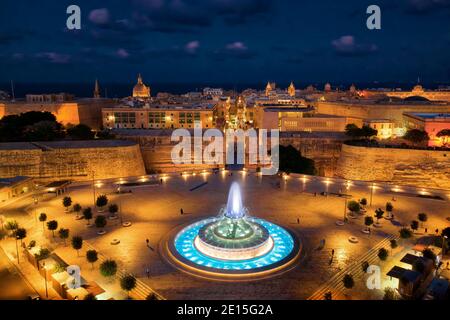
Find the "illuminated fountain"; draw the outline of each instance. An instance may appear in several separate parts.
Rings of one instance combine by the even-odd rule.
[[[183,228],[172,238],[168,240],[167,245],[170,261],[174,262],[184,270],[195,271],[212,274],[227,275],[253,275],[260,272],[267,273],[276,270],[281,270],[299,256],[300,244],[297,238],[292,233],[277,225],[265,220],[249,216],[248,211],[243,205],[240,188],[237,183],[233,183],[230,189],[227,205],[221,209],[218,217],[205,219]]]

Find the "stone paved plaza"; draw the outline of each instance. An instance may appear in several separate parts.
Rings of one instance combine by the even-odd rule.
[[[130,187],[131,193],[116,194],[116,184],[105,183],[96,187],[96,194],[106,194],[112,203],[120,204],[123,221],[130,221],[134,224],[129,228],[120,227],[120,220],[108,223],[106,235],[98,236],[95,228],[88,228],[84,220],[76,221],[74,213],[65,213],[61,203],[62,198],[45,195],[35,207],[30,198],[25,198],[2,210],[7,217],[15,217],[24,226],[32,229],[27,240],[42,233],[42,225],[35,221],[35,213],[46,212],[50,219],[58,220],[60,227],[70,228],[72,235],[80,235],[104,255],[118,261],[121,269],[131,272],[167,299],[306,299],[338,272],[344,269],[375,245],[390,235],[397,235],[401,225],[409,225],[419,212],[426,212],[430,218],[426,224],[429,230],[448,226],[448,201],[424,199],[413,196],[395,196],[394,209],[395,221],[381,220],[383,228],[373,228],[370,236],[362,234],[364,216],[352,219],[343,227],[336,226],[335,221],[343,219],[345,204],[344,198],[333,196],[321,196],[320,192],[327,191],[331,193],[342,191],[356,200],[370,197],[370,190],[364,186],[347,188],[337,182],[326,184],[320,181],[308,181],[304,184],[302,179],[291,177],[284,181],[277,177],[261,177],[253,174],[236,171],[231,174],[227,172],[192,176],[171,176],[161,185]],[[278,277],[249,282],[223,282],[197,278],[177,270],[165,262],[158,251],[160,240],[174,228],[203,218],[217,215],[221,206],[226,204],[229,186],[236,180],[241,186],[244,203],[251,215],[259,217],[294,230],[299,234],[304,246],[304,257],[296,268]],[[74,184],[68,191],[74,202],[93,207],[93,192],[90,184]],[[355,279],[357,283],[351,298],[380,298],[382,290],[368,291],[361,280]],[[377,207],[384,207],[386,202],[392,200],[392,193],[374,191],[373,206],[367,208],[370,216]],[[75,251],[64,247],[60,239],[53,239],[47,231],[46,240],[63,250],[73,264],[85,257],[77,258]],[[359,243],[353,244],[348,241],[349,236],[359,237]],[[110,245],[111,239],[120,239],[120,244],[115,246]],[[413,242],[403,242],[400,247],[409,248]],[[193,191],[189,190],[205,182],[209,183]],[[331,250],[335,250],[335,258],[331,261]],[[321,240],[325,240],[325,246],[320,248]],[[147,247],[146,238],[149,242],[152,249]],[[150,271],[150,278],[146,273],[147,267]],[[184,214],[179,214],[182,207]]]

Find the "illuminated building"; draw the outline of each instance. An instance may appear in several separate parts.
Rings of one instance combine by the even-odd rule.
[[[151,96],[151,92],[150,87],[147,87],[143,82],[143,80],[140,74],[138,76],[137,84],[134,86],[133,91],[133,97],[136,98],[150,98]]]

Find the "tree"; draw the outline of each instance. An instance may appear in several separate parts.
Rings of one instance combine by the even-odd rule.
[[[107,220],[105,216],[103,215],[98,215],[95,220],[95,226],[100,229],[104,228],[107,224]]]
[[[363,261],[365,262],[362,262],[361,266],[364,273],[366,273],[370,265],[367,261]]]
[[[26,229],[22,228],[17,228],[19,229],[15,230],[14,234],[16,238],[16,239],[21,241],[21,245],[23,245],[23,239],[25,239],[27,235],[27,233]]]
[[[121,288],[127,292],[128,298],[129,296],[129,292],[135,288],[136,286],[136,279],[134,276],[130,275],[123,276],[120,282]]]
[[[300,152],[291,145],[286,147],[280,145],[279,150],[280,160],[279,158],[280,165],[279,169],[283,172],[290,173],[295,173],[315,175],[316,171],[314,161],[308,158],[303,157]]]
[[[360,130],[360,135],[366,139],[369,139],[373,137],[378,135],[378,131],[375,129],[374,129],[367,125],[363,125],[363,126]]]
[[[362,206],[366,206],[367,204],[367,199],[366,198],[362,198],[360,201],[360,205]]]
[[[331,301],[332,299],[332,293],[333,292],[329,291],[325,293],[324,296],[324,300]]]
[[[8,220],[5,224],[5,229],[9,231],[11,231],[12,235],[19,227],[19,225],[17,221],[15,220]]]
[[[383,300],[398,300],[398,295],[395,290],[395,289],[387,287],[384,291],[385,291],[384,295]]]
[[[407,131],[403,138],[404,139],[410,142],[415,145],[419,145],[423,143],[428,142],[430,138],[429,137],[428,133],[422,130],[415,129],[411,129]]]
[[[345,130],[346,135],[350,137],[351,138],[359,138],[360,136],[360,131],[359,127],[355,124],[347,124]]]
[[[48,230],[52,231],[53,239],[55,236],[54,231],[57,230],[58,226],[58,222],[56,220],[52,220],[48,222],[47,221],[47,226]]]
[[[59,233],[59,237],[64,241],[64,245],[66,246],[66,239],[70,238],[69,237],[70,232],[69,229],[67,229],[61,228],[58,233]]]
[[[110,277],[114,276],[117,272],[117,263],[113,260],[105,260],[100,266],[100,273],[105,277]]]
[[[418,219],[422,224],[423,227],[423,223],[427,221],[428,219],[428,217],[426,213],[419,213],[418,215]]]
[[[115,215],[118,211],[119,208],[118,207],[116,204],[112,204],[108,207],[110,208],[108,209],[110,214],[112,215],[110,216],[115,216]]]
[[[39,221],[42,222],[43,230],[44,232],[45,228],[44,223],[45,223],[47,219],[47,215],[45,213],[41,213],[39,216]]]
[[[96,206],[100,208],[102,210],[104,209],[102,208],[108,204],[108,199],[106,195],[100,195],[99,197],[98,195],[96,202]]]
[[[418,230],[419,226],[419,222],[416,220],[414,220],[412,221],[410,226],[413,231],[413,232],[417,230]]]
[[[370,227],[374,222],[373,218],[369,216],[366,216],[364,220],[365,225],[367,226],[366,230],[369,230]]]
[[[82,208],[80,204],[79,203],[75,203],[77,204],[74,204],[73,209],[74,212],[78,214],[79,214],[80,211],[81,213]]]
[[[436,136],[442,139],[442,143],[445,147],[449,142],[450,136],[450,129],[444,129],[440,131],[439,131]]]
[[[69,197],[64,197],[62,201],[64,208],[65,206],[65,211],[68,212],[68,208],[72,205],[72,199]]]
[[[71,242],[73,250],[74,248],[77,252],[77,256],[79,256],[79,250],[82,248],[83,244],[83,238],[80,236],[75,236],[73,237]]]
[[[387,212],[392,213],[392,212],[394,208],[391,202],[387,202],[385,208]]]
[[[350,274],[346,274],[343,279],[343,283],[345,288],[347,289],[351,289],[353,288],[355,283],[354,284],[354,280],[353,278]]]
[[[83,210],[83,215],[84,219],[88,221],[88,226],[90,223],[90,221],[93,217],[92,209],[89,207],[88,207]]]
[[[95,294],[90,293],[86,295],[83,300],[88,301],[94,301],[98,299],[93,295]]]
[[[391,241],[390,239],[390,246],[392,250],[393,250],[398,247],[398,244],[396,239],[392,239]]]
[[[379,208],[375,210],[375,216],[377,220],[377,224],[379,222],[379,218],[380,219],[383,217],[384,213],[384,211],[380,208]]]
[[[406,228],[402,228],[401,230],[400,228],[399,234],[400,232],[400,237],[403,239],[407,239],[412,237],[412,231],[410,229]]]
[[[431,260],[435,263],[436,263],[437,257],[435,253],[431,250],[430,249],[426,249],[422,251],[422,255],[423,257]]]
[[[67,132],[70,138],[74,140],[90,140],[94,139],[95,134],[89,126],[83,124],[79,124],[77,125],[72,127],[67,130]]]
[[[94,269],[94,264],[97,260],[98,262],[98,252],[95,250],[88,250],[86,253],[86,258],[88,262],[92,264],[92,268]]]
[[[380,248],[378,254],[379,259],[383,261],[385,261],[387,258],[389,254],[387,250],[384,248]]]
[[[361,208],[360,204],[356,201],[350,201],[347,206],[347,208],[353,213],[351,214],[358,213],[359,213],[361,209]]]

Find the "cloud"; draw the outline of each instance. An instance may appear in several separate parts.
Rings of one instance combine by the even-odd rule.
[[[427,14],[444,9],[449,8],[450,8],[450,0],[407,0],[406,3],[406,11],[411,14],[422,15]]]
[[[251,59],[257,56],[257,53],[254,51],[249,49],[246,44],[240,41],[238,41],[227,44],[224,48],[216,50],[212,52],[212,58],[218,61],[221,61],[232,58],[233,59],[246,60]]]
[[[342,56],[361,56],[368,55],[374,53],[378,50],[377,46],[373,44],[360,44],[356,43],[354,36],[348,35],[341,37],[338,39],[332,41],[331,43],[334,49],[336,54]]]
[[[102,9],[96,9],[91,11],[89,15],[89,20],[93,23],[97,25],[107,25],[110,21],[110,15],[109,10],[105,8],[100,8]]]
[[[116,51],[117,58],[118,57],[124,59],[128,58],[130,55],[128,51],[122,48],[121,48]]]
[[[54,52],[41,52],[36,54],[35,53],[35,57],[46,61],[55,64],[66,64],[70,62],[71,56],[67,54],[63,54]]]
[[[231,43],[227,45],[226,44],[226,49],[229,50],[244,51],[248,50],[247,46],[242,42],[233,42],[235,43]]]
[[[195,54],[200,47],[200,42],[196,40],[190,42],[185,45],[185,49],[188,53]]]

